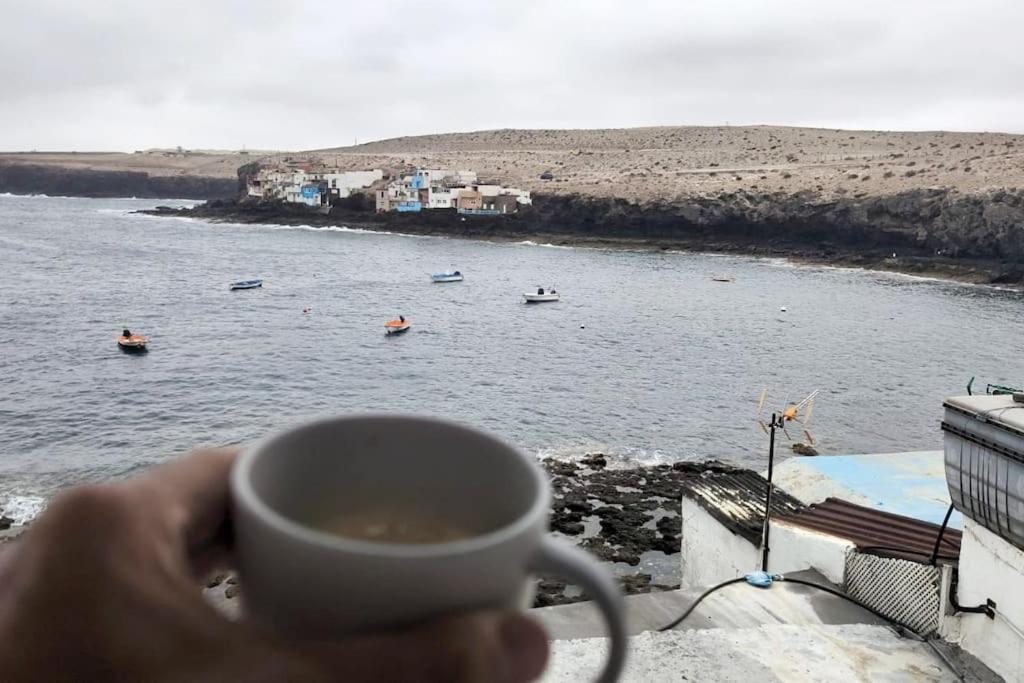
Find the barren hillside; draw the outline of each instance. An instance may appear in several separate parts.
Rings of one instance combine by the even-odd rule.
[[[739,190],[792,193],[803,190],[815,191],[824,197],[892,194],[910,189],[944,187],[970,194],[998,188],[1024,187],[1024,136],[994,133],[856,131],[768,126],[745,127],[670,127],[594,130],[502,130],[406,137],[307,153],[351,168],[425,166],[469,168],[496,180],[548,192],[620,197],[636,200],[677,200]],[[555,175],[552,181],[539,180],[545,170]]]
[[[267,162],[289,158],[319,160],[349,169],[380,167],[394,171],[417,167],[450,167],[475,170],[484,178],[545,193],[624,198],[642,202],[654,200],[681,201],[744,190],[759,194],[809,191],[823,198],[881,196],[922,188],[945,188],[969,195],[1002,188],[1024,188],[1024,136],[994,133],[856,131],[768,126],[724,127],[667,127],[593,130],[498,130],[395,138],[349,147],[277,154],[197,153],[182,154],[164,150],[133,153],[62,153],[0,154],[0,165],[25,164],[81,170],[145,172],[153,177],[201,176],[211,178],[234,178],[237,167],[255,160]],[[552,173],[553,181],[539,180],[544,172]]]

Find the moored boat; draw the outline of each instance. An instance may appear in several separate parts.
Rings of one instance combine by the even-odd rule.
[[[554,302],[559,301],[560,296],[554,288],[547,290],[539,286],[536,292],[527,292],[523,294],[526,303]]]
[[[126,352],[146,352],[149,339],[148,337],[131,333],[129,329],[124,329],[121,336],[117,337],[117,343],[120,349]]]
[[[457,270],[452,271],[448,271],[431,275],[431,278],[434,283],[444,283],[461,281],[464,279],[462,273]]]
[[[248,280],[244,280],[232,282],[229,286],[229,290],[237,290],[257,288],[262,287],[263,282],[262,279],[252,279]]]
[[[399,319],[391,320],[385,323],[385,331],[387,335],[391,335],[403,333],[408,331],[411,325],[403,316],[399,316]]]

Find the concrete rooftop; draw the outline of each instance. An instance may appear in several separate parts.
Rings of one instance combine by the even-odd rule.
[[[794,457],[777,466],[772,482],[805,504],[820,503],[831,496],[860,505],[940,525],[951,502],[946,484],[943,451],[916,451],[898,453],[809,457]],[[955,510],[949,521],[950,528],[962,529],[962,515]]]
[[[729,586],[709,595],[680,626],[670,632],[656,631],[681,614],[704,590],[677,590],[626,597],[627,630],[631,638],[629,658],[623,679],[627,682],[694,681],[737,681],[743,683],[774,681],[958,681],[958,677],[929,644],[911,636],[903,636],[871,613],[829,593],[795,583],[777,582],[768,590],[742,583]],[[604,661],[606,644],[602,623],[595,606],[589,602],[530,610],[530,614],[545,625],[553,641],[550,665],[542,682],[593,681]],[[940,641],[935,644],[970,681],[1001,681],[970,655]],[[809,570],[789,575],[833,587],[819,573]]]

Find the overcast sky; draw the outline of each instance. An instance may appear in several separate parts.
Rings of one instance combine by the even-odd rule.
[[[132,150],[150,147],[308,149],[403,135],[510,127],[617,127],[682,124],[762,123],[854,128],[1024,131],[1024,50],[1020,50],[1024,3],[1019,0],[859,0],[845,3],[828,0],[509,1],[381,0],[311,2],[264,0],[153,3],[142,0],[0,0],[0,149]]]

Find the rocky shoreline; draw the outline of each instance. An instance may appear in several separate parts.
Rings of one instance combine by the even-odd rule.
[[[237,180],[230,178],[190,175],[157,176],[141,171],[80,169],[46,164],[18,163],[5,163],[0,160],[0,191],[15,194],[45,194],[49,196],[104,198],[136,197],[143,198],[157,198],[208,199],[233,195],[237,189]]]
[[[693,251],[792,259],[801,263],[880,270],[973,283],[1017,287],[1024,286],[1024,216],[1024,192],[998,192],[987,198],[960,197],[945,191],[920,190],[897,197],[866,198],[827,202],[808,194],[755,196],[742,192],[678,204],[631,204],[623,200],[541,195],[535,196],[534,205],[514,215],[491,217],[463,216],[445,210],[414,214],[374,213],[367,198],[341,203],[325,211],[298,205],[214,199],[191,209],[160,207],[143,213],[161,216],[185,216],[223,222],[349,227],[377,231],[501,241],[530,241],[567,246],[675,251]]]
[[[603,454],[591,454],[577,461],[546,459],[541,463],[551,477],[553,499],[551,511],[551,532],[576,543],[611,568],[624,593],[628,595],[675,589],[679,587],[681,539],[680,482],[700,476],[705,472],[740,472],[744,470],[715,461],[700,463],[685,462],[628,468],[608,467],[608,459]],[[559,576],[539,576],[533,607],[557,605],[587,600],[588,596]],[[207,590],[214,602],[229,610],[242,589],[232,574],[219,574],[208,580]]]
[[[552,492],[551,531],[582,546],[611,568],[626,595],[678,588],[681,521],[679,517],[680,482],[700,476],[705,472],[739,472],[743,470],[719,462],[693,463],[689,462],[628,468],[609,467],[605,455],[593,454],[576,461],[546,459],[541,463],[551,476]],[[586,595],[557,576],[541,576],[538,580],[534,607],[564,604],[587,599]],[[206,587],[211,599],[231,610],[241,589],[233,575],[222,573],[210,578]],[[3,527],[11,522],[0,515],[0,544],[13,540],[30,525]]]

